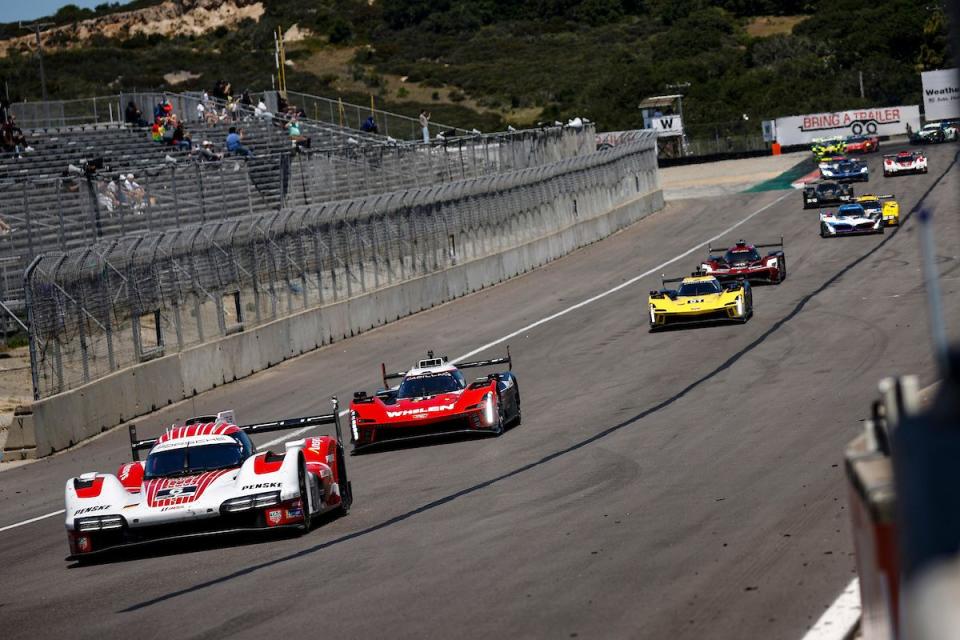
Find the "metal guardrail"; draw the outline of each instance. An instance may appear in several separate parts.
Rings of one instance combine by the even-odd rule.
[[[35,257],[25,275],[25,297],[29,318],[32,372],[36,399],[65,391],[128,366],[307,309],[377,289],[464,261],[502,251],[509,243],[549,233],[563,220],[551,207],[566,201],[575,217],[577,195],[606,188],[614,205],[656,188],[656,161],[653,135],[639,135],[606,151],[560,157],[536,166],[512,166],[501,157],[500,172],[454,174],[452,167],[468,167],[459,147],[397,149],[399,163],[415,164],[414,177],[442,167],[450,171],[449,181],[433,180],[414,185],[394,183],[381,189],[378,178],[360,179],[376,165],[370,157],[351,165],[359,184],[368,184],[367,194],[333,201],[337,183],[326,178],[332,173],[309,165],[350,161],[314,155],[299,160],[318,185],[295,196],[293,187],[272,186],[288,204],[304,195],[307,203],[230,219],[209,219],[204,223],[189,224],[183,218],[184,193],[176,191],[179,205],[164,210],[167,229],[89,239],[84,247]],[[207,180],[205,187],[196,186],[191,193],[213,217],[218,197],[229,198],[238,192],[202,167],[182,176],[184,181]],[[170,184],[164,199],[174,197],[172,168],[157,176]],[[289,171],[289,186],[299,180],[297,169]],[[230,166],[209,169],[232,175]],[[254,197],[239,189],[241,199]]]

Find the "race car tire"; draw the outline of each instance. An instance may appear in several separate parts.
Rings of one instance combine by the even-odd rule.
[[[787,275],[787,271],[786,260],[784,256],[781,256],[778,260],[778,266],[776,284],[780,284],[785,280]]]
[[[493,435],[498,436],[502,435],[505,430],[505,423],[503,407],[499,391],[497,394],[497,423],[489,430]]]
[[[300,493],[301,507],[303,515],[303,522],[301,526],[302,533],[306,533],[310,531],[312,524],[312,517],[309,506],[309,498],[307,486],[307,473],[305,461],[301,453],[299,461],[298,480],[299,489]]]
[[[522,421],[521,400],[519,389],[515,380],[514,385],[515,385],[516,401],[516,415],[511,426],[515,427],[520,425]]]
[[[822,238],[826,238],[830,236],[829,235],[826,230],[825,225],[821,224],[820,227],[820,235]]]
[[[342,516],[346,516],[349,512],[353,502],[352,485],[348,480],[345,486],[340,489],[340,494],[341,500],[336,510],[337,515]],[[345,470],[346,468],[342,447],[338,446],[336,454],[337,458],[337,466],[338,470]]]

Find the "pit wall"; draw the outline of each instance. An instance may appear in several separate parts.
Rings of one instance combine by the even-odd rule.
[[[429,272],[413,272],[408,279],[391,283],[386,273],[372,280],[387,283],[379,288],[294,313],[111,373],[87,384],[34,402],[31,411],[18,411],[6,445],[7,457],[48,456],[136,417],[226,383],[249,376],[285,360],[520,275],[625,228],[664,207],[651,140],[634,141],[632,152],[621,147],[613,161],[610,150],[592,154],[595,163],[563,177],[568,187],[532,212],[528,211],[496,230],[496,240],[477,234],[465,234],[460,238],[462,260],[451,259]],[[599,170],[622,173],[618,179],[586,179]],[[385,270],[384,264],[373,261],[369,268]]]

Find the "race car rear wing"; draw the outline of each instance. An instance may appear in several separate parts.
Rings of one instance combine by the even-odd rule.
[[[761,248],[780,247],[782,250],[784,244],[782,235],[779,242],[752,245],[756,248]],[[711,254],[715,251],[725,251],[730,247],[713,247],[711,243],[708,242],[708,253]],[[740,245],[744,245],[746,244],[742,239],[736,244]]]
[[[509,345],[506,345],[506,356],[497,358],[459,363],[455,363],[456,369],[462,369],[491,366],[502,364],[507,364],[509,370],[512,370],[512,360]],[[388,380],[402,378],[407,374],[407,371],[388,373],[385,367],[385,363],[381,363],[381,370],[384,387],[389,387]],[[428,357],[429,361],[437,361],[438,366],[442,362],[447,362],[448,360],[445,355],[438,359],[433,359],[433,351],[428,351]]]
[[[337,442],[342,444],[342,435],[340,421],[339,402],[337,396],[332,397],[333,412],[329,414],[292,418],[246,425],[236,425],[243,431],[249,435],[253,435],[290,429],[305,428],[330,424],[334,424]],[[132,457],[134,461],[139,461],[139,452],[143,450],[149,450],[156,444],[159,438],[153,438],[141,440],[137,439],[136,424],[130,424],[129,431]],[[204,417],[188,420],[186,424],[193,424],[206,421]]]

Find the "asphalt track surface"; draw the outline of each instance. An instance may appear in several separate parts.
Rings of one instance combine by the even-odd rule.
[[[655,274],[509,339],[523,396],[524,424],[498,438],[457,439],[349,458],[356,500],[350,516],[325,522],[307,535],[164,547],[87,567],[63,562],[68,549],[61,515],[0,532],[0,626],[4,637],[211,637],[322,633],[331,637],[406,637],[799,638],[851,579],[854,566],[842,466],[842,448],[860,430],[879,378],[894,373],[918,373],[922,386],[935,380],[921,279],[916,209],[923,204],[936,212],[938,260],[948,318],[960,318],[957,144],[929,148],[930,174],[883,180],[877,154],[869,159],[874,176],[868,190],[897,193],[905,221],[902,229],[884,235],[821,240],[814,211],[803,211],[798,191],[777,191],[680,202],[608,239],[520,278],[313,353],[138,420],[141,435],[149,436],[176,419],[232,407],[242,422],[326,412],[328,395],[375,389],[381,360],[400,370],[432,348],[453,358],[616,286],[690,249],[773,202],[726,238],[762,242],[785,236],[788,281],[755,290],[756,315],[748,324],[647,333],[646,293],[660,284]],[[125,432],[117,429],[71,451],[0,474],[0,527],[62,509],[64,480],[87,470],[113,471],[130,456]],[[706,251],[702,249],[664,269],[668,275],[685,275]]]

